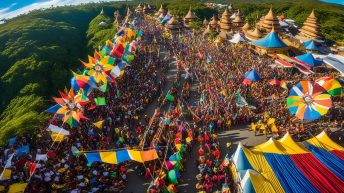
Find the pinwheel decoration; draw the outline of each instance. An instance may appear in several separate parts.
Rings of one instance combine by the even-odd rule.
[[[323,87],[331,96],[341,96],[342,92],[342,88],[340,83],[337,80],[330,77],[323,77],[316,80],[316,83]]]
[[[290,112],[298,118],[304,120],[314,120],[326,114],[328,110],[332,106],[331,95],[327,94],[326,90],[319,85],[313,82],[309,81],[301,81],[294,86],[290,91],[289,95],[287,99],[287,105]]]
[[[82,62],[87,70],[87,75],[92,76],[93,76],[97,84],[98,83],[103,84],[107,84],[108,79],[112,80],[114,78],[112,77],[111,76],[110,71],[114,68],[113,64],[115,63],[115,59],[109,56],[101,56],[98,52],[94,52],[94,57],[90,56],[88,56],[88,63],[82,61]]]
[[[89,102],[87,98],[82,92],[80,92],[75,95],[74,90],[70,89],[68,93],[66,93],[60,92],[61,98],[57,98],[53,97],[54,100],[57,104],[50,108],[45,111],[47,112],[54,113],[58,116],[62,116],[63,123],[67,122],[70,126],[75,127],[77,126],[81,118],[82,119],[88,119],[83,115],[83,111],[82,107],[86,105]]]

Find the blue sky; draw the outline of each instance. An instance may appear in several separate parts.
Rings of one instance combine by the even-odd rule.
[[[106,1],[119,1],[117,0],[0,0],[0,20],[3,19],[9,19],[21,14],[25,14],[32,10],[44,8],[48,8],[52,6],[76,5],[79,4],[84,3]]]

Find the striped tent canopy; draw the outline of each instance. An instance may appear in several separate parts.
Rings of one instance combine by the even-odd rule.
[[[344,148],[334,142],[323,132],[313,138],[301,143],[295,142],[289,132],[282,138],[278,140],[271,139],[264,143],[250,149],[245,148],[240,143],[232,158],[233,167],[232,170],[234,176],[244,193],[265,192],[315,192],[341,192],[344,187]]]

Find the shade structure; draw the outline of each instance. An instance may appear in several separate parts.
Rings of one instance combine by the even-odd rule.
[[[261,78],[257,72],[255,71],[257,70],[252,70],[247,72],[246,72],[244,76],[245,76],[245,79],[247,79],[251,81],[257,81],[261,80]]]
[[[321,86],[332,96],[341,96],[342,92],[342,87],[340,83],[335,79],[330,77],[324,77],[317,79],[315,82]]]
[[[261,47],[270,48],[283,48],[288,46],[279,38],[277,33],[273,31],[268,34],[268,35],[263,38],[257,40],[253,40],[252,43],[253,45]]]
[[[313,40],[309,40],[309,41],[303,43],[303,44],[306,49],[307,50],[314,51],[318,51],[318,47],[316,46]]]
[[[232,43],[236,43],[235,44],[242,42],[245,42],[245,39],[239,34],[241,33],[236,33],[231,40],[228,40]]]
[[[307,54],[300,55],[295,57],[298,61],[308,65],[309,66],[313,67],[321,65],[323,62],[319,60],[316,60],[311,53],[305,53]]]
[[[293,87],[290,91],[287,100],[287,104],[289,111],[299,119],[309,120],[313,120],[317,119],[326,114],[328,110],[332,105],[331,96],[327,94],[326,90],[319,85],[310,81],[301,81]]]
[[[314,150],[316,147],[310,148],[294,141],[291,135],[288,132],[282,139],[278,140],[271,139],[267,142],[252,148],[251,150],[239,145],[232,158],[233,163],[236,154],[241,151],[241,158],[247,160],[247,164],[252,168],[242,169],[240,173],[245,172],[237,181],[244,193],[251,192],[299,192],[340,192],[344,187],[342,171],[344,162],[337,156],[321,148]],[[324,140],[328,135],[323,134]],[[235,168],[234,171],[237,172],[240,170]],[[329,140],[328,143],[335,143]]]

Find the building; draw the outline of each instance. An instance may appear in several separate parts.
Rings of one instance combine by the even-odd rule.
[[[260,29],[262,33],[267,34],[271,31],[272,27],[273,26],[276,33],[280,33],[281,31],[281,27],[277,18],[274,14],[271,6],[269,11],[266,16],[262,17],[259,22],[257,22],[256,26]]]
[[[232,24],[234,31],[238,32],[244,25],[244,23],[243,19],[242,19],[240,14],[240,10],[238,10],[235,18],[233,19]]]
[[[181,28],[180,22],[178,21],[179,20],[174,18],[176,17],[172,17],[167,23],[166,28],[171,32],[169,33],[173,36],[171,37],[175,37],[179,32]]]
[[[161,5],[159,9],[154,15],[157,19],[161,14],[165,14],[166,12],[163,7],[161,3]]]
[[[246,23],[245,24],[242,28],[243,31],[245,32],[250,30],[251,28],[250,24],[248,22]]]
[[[214,30],[217,31],[219,26],[219,23],[215,15],[212,16],[214,17],[212,17],[210,22],[209,23],[210,27]]]
[[[313,40],[322,39],[322,38],[319,31],[319,25],[313,9],[311,13],[308,17],[304,23],[302,28],[300,30],[299,36],[303,37],[303,40]]]
[[[220,21],[220,30],[221,30],[220,34],[221,38],[227,39],[228,37],[227,33],[231,32],[231,28],[232,22],[231,24],[230,14],[227,7],[226,7],[223,13],[222,14]]]
[[[283,53],[287,52],[289,48],[279,37],[277,32],[275,32],[273,25],[270,33],[263,38],[257,40],[253,40],[252,43],[252,47],[257,53],[262,54],[270,54]]]
[[[205,17],[203,21],[203,25],[204,27],[208,26],[209,22]]]
[[[141,15],[142,15],[144,11],[142,6],[141,3],[135,8],[135,13]]]
[[[254,27],[256,28],[252,31],[248,30],[248,32],[247,30],[245,34],[246,38],[252,41],[252,40],[256,40],[262,38],[263,36],[263,35],[257,27]]]
[[[204,32],[203,31],[203,36],[209,35],[209,34],[214,32],[213,28],[209,25],[211,24],[208,24],[208,25]]]
[[[186,16],[184,18],[184,23],[186,27],[190,27],[189,26],[190,23],[195,21],[197,20],[197,16],[195,14],[192,10],[191,7],[190,7],[188,12]]]

